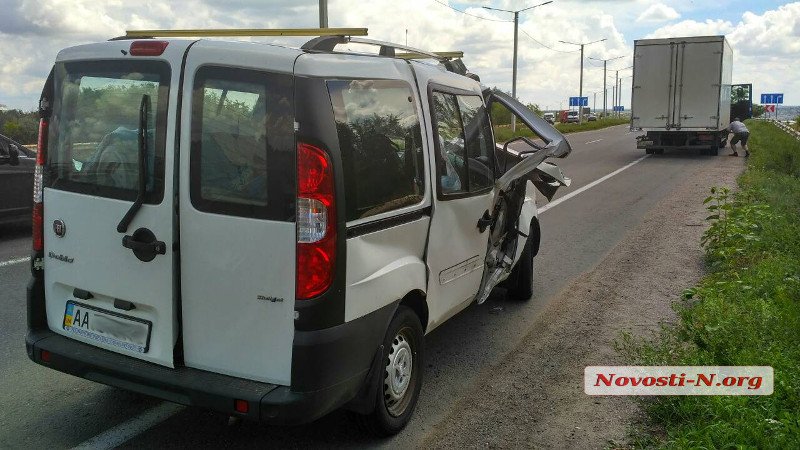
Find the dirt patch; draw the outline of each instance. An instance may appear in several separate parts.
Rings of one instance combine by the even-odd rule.
[[[454,407],[451,413],[431,430],[422,447],[513,447],[602,448],[625,442],[631,426],[642,418],[635,401],[624,397],[589,397],[583,393],[583,370],[585,366],[625,364],[613,348],[613,343],[623,331],[642,336],[658,329],[659,324],[676,320],[671,305],[683,290],[695,284],[704,272],[703,255],[699,245],[707,214],[702,203],[712,185],[732,187],[743,165],[742,158],[719,157],[704,161],[693,175],[650,210],[641,223],[634,229],[593,269],[577,278],[558,295],[535,321],[528,336],[496,366],[486,371],[479,382]]]

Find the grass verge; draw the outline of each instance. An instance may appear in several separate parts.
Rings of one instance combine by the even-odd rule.
[[[630,123],[630,119],[622,118],[618,119],[614,118],[605,119],[589,122],[585,122],[581,124],[571,124],[559,123],[555,125],[555,128],[564,134],[582,131],[590,131],[618,125]],[[516,133],[512,133],[509,125],[498,125],[494,127],[495,138],[497,142],[504,142],[514,137],[520,136],[531,137],[535,137],[534,133],[527,127],[518,123]]]
[[[624,336],[618,342],[618,349],[635,365],[766,365],[774,367],[775,387],[772,396],[661,397],[641,400],[650,420],[650,430],[635,435],[635,445],[642,447],[693,448],[800,448],[800,143],[770,123],[749,121],[751,158],[747,170],[739,179],[741,191],[734,196],[725,189],[715,188],[707,200],[711,225],[702,239],[710,273],[695,287],[687,290],[675,306],[680,320],[674,326],[664,327],[655,341]]]

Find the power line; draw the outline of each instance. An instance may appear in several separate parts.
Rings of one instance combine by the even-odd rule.
[[[572,53],[580,51],[581,50],[565,51],[556,49],[549,46],[541,42],[522,29],[520,29],[523,33],[535,42],[541,46],[545,48],[556,52],[563,53]]]
[[[494,19],[478,16],[456,8],[450,5],[439,0],[432,0],[435,2],[443,6],[445,6],[455,11],[478,19],[495,22],[500,22],[509,23],[514,21],[506,20]]]

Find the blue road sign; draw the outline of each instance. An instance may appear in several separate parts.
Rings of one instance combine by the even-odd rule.
[[[618,106],[613,106],[613,111],[616,112],[623,112],[624,110],[624,106],[620,105]]]
[[[581,106],[588,106],[588,97],[569,97],[569,106],[571,107],[576,106],[574,107]]]
[[[761,104],[783,104],[783,99],[784,93],[771,93],[769,94],[761,94]]]

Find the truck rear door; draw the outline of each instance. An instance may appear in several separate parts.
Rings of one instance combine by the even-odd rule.
[[[174,130],[180,65],[187,43],[163,42],[148,50],[149,57],[135,51],[128,40],[70,48],[60,54],[54,68],[53,108],[44,174],[44,261],[46,308],[48,325],[55,332],[95,346],[166,366],[173,367],[173,352],[178,330],[174,290],[174,241],[173,166]],[[131,210],[141,188],[144,193],[141,206],[126,227],[122,220]],[[145,154],[144,175],[140,180],[139,154]]]
[[[717,40],[706,42],[683,42],[675,44],[678,54],[677,62],[678,88],[675,98],[675,112],[673,120],[676,127],[683,129],[718,129],[720,100],[722,81],[720,77],[723,55],[722,41]]]
[[[648,44],[644,45],[637,43],[635,47],[633,77],[632,118],[631,127],[645,129],[649,128],[662,129],[670,127],[671,123],[673,106],[673,87],[675,71],[675,45],[670,43]]]

